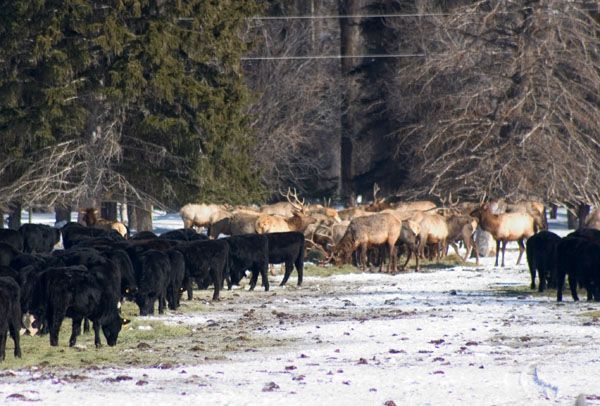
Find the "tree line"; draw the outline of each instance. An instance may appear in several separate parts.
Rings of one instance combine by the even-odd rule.
[[[349,198],[368,194],[376,181],[385,193],[408,199],[429,196],[475,199],[490,197],[531,197],[574,205],[600,203],[599,163],[600,11],[596,1],[526,0],[511,2],[496,0],[283,0],[165,2],[136,0],[79,2],[73,1],[3,1],[0,19],[0,206],[6,210],[30,202],[57,205],[92,205],[102,200],[127,202],[146,211],[151,205],[172,209],[190,201],[242,203],[259,202],[277,194],[277,190],[291,186],[312,197]]]

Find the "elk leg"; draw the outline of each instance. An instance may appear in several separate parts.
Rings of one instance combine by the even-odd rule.
[[[366,244],[364,244],[360,246],[361,252],[361,270],[365,271],[367,262],[367,250],[368,248]]]
[[[501,241],[499,240],[497,240],[496,243],[496,254],[495,267],[497,267],[498,266],[500,250]]]
[[[524,251],[525,251],[525,246],[522,238],[518,240],[519,250],[519,254],[517,262],[517,265],[519,265]]]
[[[506,240],[502,240],[502,267],[505,267],[505,251],[507,242]]]

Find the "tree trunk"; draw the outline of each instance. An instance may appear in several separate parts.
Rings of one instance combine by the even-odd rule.
[[[134,227],[137,232],[144,231],[153,231],[152,218],[152,206],[147,204],[142,203],[142,204],[134,206],[133,213],[134,211],[135,219]]]
[[[55,206],[55,219],[56,223],[65,222],[70,222],[71,220],[71,215],[72,207],[70,206],[59,205]]]
[[[551,204],[550,217],[552,219],[557,219],[557,217],[558,205],[554,204]]]
[[[348,58],[344,56],[359,54],[360,44],[360,18],[339,18],[340,36],[341,71],[343,87],[342,95],[341,134],[340,148],[341,152],[340,163],[340,181],[339,192],[344,200],[356,191],[353,182],[353,139],[358,131],[357,113],[358,85],[354,71],[361,62],[359,58]],[[357,15],[360,11],[360,0],[339,0],[339,15]]]
[[[573,209],[572,207],[568,207],[567,215],[568,227],[570,229],[576,229],[578,225],[577,222],[577,217],[573,211]]]
[[[126,203],[122,203],[119,208],[120,214],[120,221],[124,224],[126,224],[128,221],[128,206]]]
[[[8,224],[8,228],[15,230],[19,228],[21,225],[21,213],[22,207],[21,203],[14,203],[10,205],[9,209]]]
[[[101,216],[104,220],[105,219],[113,221],[117,221],[117,202],[102,202],[101,205]]]
[[[583,227],[586,219],[590,212],[590,205],[582,203],[580,204],[579,204],[577,213],[578,219],[578,226],[579,228]]]

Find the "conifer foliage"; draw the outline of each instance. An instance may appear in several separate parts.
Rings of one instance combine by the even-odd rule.
[[[174,1],[146,0],[87,1],[81,0],[49,1],[1,1],[0,32],[0,158],[3,175],[0,187],[4,201],[82,201],[107,197],[117,200],[146,200],[174,207],[185,201],[202,200],[238,202],[263,197],[259,174],[252,164],[250,153],[252,149],[248,117],[244,114],[250,98],[240,73],[240,56],[249,48],[241,33],[246,17],[260,11],[255,1],[211,0]]]

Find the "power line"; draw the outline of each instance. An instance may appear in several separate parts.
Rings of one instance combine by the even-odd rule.
[[[428,13],[401,13],[379,14],[365,14],[343,15],[306,15],[284,16],[257,16],[249,17],[248,20],[287,20],[296,19],[300,20],[317,19],[344,19],[367,18],[400,18],[407,17],[411,18],[420,17],[435,17],[454,16],[458,13],[438,12],[432,12]],[[539,11],[551,13],[558,15],[568,11],[594,11],[598,12],[600,8],[574,8],[565,10],[549,9],[537,9],[534,11]],[[519,11],[495,11],[493,12],[470,12],[460,13],[461,16],[468,15],[510,14],[521,12]]]
[[[243,61],[262,60],[301,60],[324,59],[339,59],[358,58],[367,59],[371,58],[375,59],[384,58],[404,58],[425,57],[427,54],[421,53],[419,54],[377,54],[355,55],[344,55],[340,54],[328,55],[316,55],[294,56],[274,56],[252,57],[242,57],[241,60]]]

